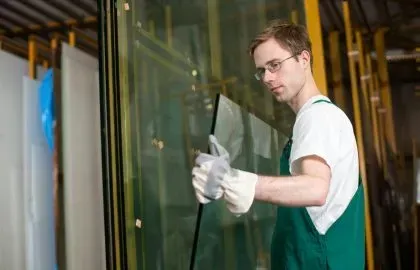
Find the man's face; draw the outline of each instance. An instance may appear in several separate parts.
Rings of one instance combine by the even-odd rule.
[[[288,102],[297,95],[304,85],[306,80],[305,71],[307,67],[304,61],[297,61],[289,51],[281,47],[274,38],[266,41],[257,47],[254,52],[254,60],[257,70],[261,69],[261,79],[260,79],[279,102]],[[272,72],[268,70],[270,66],[276,72]],[[298,59],[300,59],[302,55],[297,55]]]

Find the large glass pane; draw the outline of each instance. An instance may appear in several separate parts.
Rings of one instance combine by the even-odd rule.
[[[125,248],[130,269],[157,269],[184,270],[189,268],[197,216],[198,207],[191,183],[191,171],[195,155],[199,151],[207,151],[208,136],[211,131],[216,94],[222,93],[237,104],[256,115],[276,128],[280,134],[288,134],[294,119],[292,112],[283,105],[274,104],[272,97],[253,78],[253,64],[246,51],[249,41],[267,20],[277,18],[289,19],[294,9],[300,21],[304,23],[303,1],[251,0],[222,1],[217,0],[121,0],[117,2],[118,16],[118,33],[120,98],[116,101],[120,103],[123,158],[124,184],[125,228],[127,239]],[[231,246],[225,246],[222,252],[238,254]],[[198,255],[208,262],[201,249]],[[229,236],[239,231],[235,228],[230,231]],[[202,233],[199,245],[206,241]]]
[[[270,243],[276,215],[276,209],[273,205],[255,202],[247,214],[237,218],[228,211],[224,202],[220,200],[204,206],[200,224],[197,253],[195,260],[195,269],[200,270],[209,269],[269,269],[270,254]],[[288,138],[254,115],[248,112],[221,94],[216,103],[217,110],[214,129],[213,133],[220,143],[230,154],[231,167],[265,175],[279,175],[279,162],[281,151]]]

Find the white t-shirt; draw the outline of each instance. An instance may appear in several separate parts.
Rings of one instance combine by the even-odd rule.
[[[311,155],[315,155],[321,157],[330,166],[332,174],[329,191],[324,205],[319,207],[315,206],[306,208],[313,223],[320,234],[325,234],[331,226],[344,212],[358,188],[359,174],[358,154],[356,140],[351,122],[343,111],[338,107],[333,104],[324,102],[314,103],[316,101],[321,99],[330,101],[326,96],[318,95],[307,101],[302,108],[298,111],[295,124],[293,128],[293,142],[291,150],[290,163],[290,173],[293,175],[299,166],[298,162],[300,158]]]

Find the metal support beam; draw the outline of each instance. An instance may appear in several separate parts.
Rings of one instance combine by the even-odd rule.
[[[96,50],[98,49],[98,41],[93,38],[89,36],[83,31],[75,27],[72,27],[72,31],[75,33],[75,37],[76,37],[80,40],[81,40],[92,48]],[[76,40],[77,42],[77,39]]]
[[[9,52],[16,55],[20,56],[20,57],[29,59],[29,45],[28,47],[23,44],[16,42],[16,41],[0,35],[0,39],[1,49]],[[38,52],[44,49],[44,45],[37,40],[35,36],[32,36],[35,41],[36,39],[36,46],[37,56],[35,59],[37,64],[41,64],[44,62],[42,61],[47,61],[46,57],[43,56]],[[49,53],[49,48],[48,51]]]
[[[29,37],[28,48],[28,55],[29,73],[29,77],[32,79],[36,79],[37,74],[36,73],[36,67],[37,51],[37,47],[36,40],[31,36]]]
[[[368,90],[367,85],[370,74],[366,74],[366,68],[364,54],[363,41],[362,34],[360,30],[357,30],[355,34],[357,47],[358,55],[358,61],[360,85],[361,86],[363,102],[364,110],[366,111],[369,121],[371,118],[370,114],[369,99]]]
[[[374,89],[376,89],[378,97],[379,97],[378,102],[377,108],[378,124],[378,130],[380,149],[382,164],[383,171],[384,177],[387,177],[388,170],[387,153],[386,148],[385,129],[384,125],[385,121],[385,115],[384,117],[385,110],[383,106],[383,102],[380,97],[379,88],[379,82],[378,75],[375,71],[374,76]]]
[[[373,250],[373,242],[371,220],[369,205],[370,204],[367,180],[365,157],[365,152],[363,140],[363,134],[360,110],[359,96],[355,61],[352,56],[353,46],[353,42],[351,20],[349,6],[347,1],[343,1],[342,5],[344,21],[345,25],[346,43],[349,59],[349,69],[350,73],[353,107],[357,143],[359,154],[360,172],[365,190],[364,194],[365,196],[365,216],[366,236],[367,262],[368,270],[374,270],[375,266]]]
[[[208,10],[208,20],[210,48],[211,64],[211,72],[212,76],[220,80],[223,78],[222,70],[221,57],[221,48],[220,27],[219,4],[219,0],[207,0]]]
[[[54,32],[60,32],[65,33],[72,27],[78,27],[79,29],[93,27],[97,26],[97,20],[93,17],[88,17],[81,21],[70,20],[63,22],[51,22],[47,23],[47,26],[32,25],[28,28],[4,29],[3,35],[10,38],[24,38],[30,35],[38,35],[42,36],[49,33]]]
[[[378,115],[377,111],[379,102],[379,94],[374,82],[374,76],[372,68],[372,61],[370,53],[366,52],[365,57],[367,72],[369,75],[368,84],[368,88],[370,100],[370,105],[371,117],[373,133],[373,138],[376,157],[381,167],[382,165],[382,158],[380,144],[379,134]]]
[[[324,48],[323,44],[321,26],[319,11],[319,0],[305,0],[304,4],[306,19],[306,26],[312,43],[317,45],[312,47],[313,63],[313,70],[314,78],[318,87],[322,94],[328,95],[327,87],[327,83],[325,71]]]
[[[76,45],[76,35],[74,31],[75,30],[70,30],[68,35],[69,35],[69,44],[72,48],[73,47]]]
[[[393,154],[397,156],[397,148],[395,130],[393,113],[392,98],[390,90],[389,81],[389,77],[386,57],[385,50],[385,38],[384,40],[385,29],[381,28],[375,32],[374,37],[374,42],[376,51],[377,59],[377,67],[379,79],[379,85],[381,94],[381,98],[386,111],[385,117],[387,124],[385,128],[386,132],[386,139],[390,147]]]

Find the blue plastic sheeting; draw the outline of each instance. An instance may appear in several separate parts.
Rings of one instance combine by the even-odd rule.
[[[54,105],[53,84],[53,70],[49,69],[45,74],[39,86],[38,92],[39,96],[39,105],[42,127],[42,128],[50,150],[53,150],[54,146],[54,133],[55,111]]]
[[[41,120],[42,128],[45,137],[50,150],[53,151],[54,147],[54,131],[55,113],[53,88],[53,69],[48,69],[44,76],[39,85],[38,92],[39,108]],[[54,270],[58,270],[58,265],[54,265]]]

